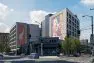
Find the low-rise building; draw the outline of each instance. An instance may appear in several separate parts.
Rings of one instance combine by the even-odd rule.
[[[9,33],[0,33],[0,42],[7,42],[8,44],[9,40]]]
[[[38,55],[49,56],[58,55],[60,51],[59,46],[59,44],[60,42],[58,37],[41,37],[39,41],[40,42],[35,43],[34,41],[32,44],[32,49],[31,53],[34,52],[40,54]]]
[[[88,39],[84,39],[80,40],[81,45],[85,45],[88,46]]]
[[[2,51],[5,51],[9,46],[9,33],[0,33],[0,45],[1,43],[0,47],[2,44],[2,46],[4,50]]]

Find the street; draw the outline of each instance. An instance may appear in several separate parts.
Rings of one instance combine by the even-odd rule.
[[[68,57],[62,56],[64,57],[51,56],[43,56],[38,59],[31,59],[27,57],[22,58],[18,59],[11,59],[5,60],[1,60],[0,63],[32,63],[30,62],[35,63],[92,63],[90,62],[93,57],[90,57],[87,55],[84,56],[78,57]]]

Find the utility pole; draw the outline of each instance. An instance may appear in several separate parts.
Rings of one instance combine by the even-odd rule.
[[[92,47],[93,47],[92,51],[92,55],[94,55],[94,40],[93,29],[93,16],[91,16],[91,18],[92,24],[91,22],[92,26],[91,24],[92,30]],[[90,10],[94,10],[94,8],[90,8]]]
[[[92,31],[91,38],[91,44],[93,48],[92,51],[92,55],[94,55],[94,42],[93,31],[93,16],[85,15],[81,17],[86,17],[86,16],[91,18],[91,33]]]
[[[93,57],[94,55],[94,41],[93,30],[93,16],[91,16],[91,18],[92,24],[91,22],[92,26],[91,24],[92,30],[92,48],[93,46],[92,53]]]
[[[91,22],[92,26],[91,24],[92,30],[92,41],[93,39],[93,16],[91,16],[91,18],[92,24]],[[93,44],[94,46],[94,43]]]

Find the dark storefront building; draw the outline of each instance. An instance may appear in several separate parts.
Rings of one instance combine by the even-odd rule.
[[[55,37],[46,37],[41,39],[41,43],[43,43],[43,53],[44,57],[46,55],[57,55],[59,52],[59,38]]]
[[[31,52],[32,53],[38,53],[39,55],[48,56],[58,55],[59,53],[59,38],[57,37],[43,37],[45,38],[40,38],[39,42],[32,42],[31,44],[31,48],[30,46],[31,50],[30,48]]]

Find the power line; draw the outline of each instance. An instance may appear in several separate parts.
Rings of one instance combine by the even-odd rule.
[[[87,28],[85,29],[81,29],[80,31],[88,30],[92,28]]]
[[[88,30],[92,28],[90,27],[88,28],[83,28],[79,30],[81,31]],[[93,25],[93,27],[94,27],[94,26]]]

